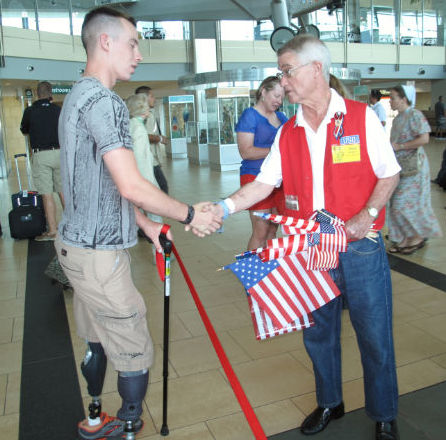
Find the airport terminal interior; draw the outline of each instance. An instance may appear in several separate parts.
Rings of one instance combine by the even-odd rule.
[[[439,96],[446,96],[446,3],[442,0],[253,0],[165,1],[144,0],[113,4],[136,17],[143,59],[130,82],[116,84],[115,91],[125,99],[140,85],[152,86],[161,130],[169,139],[161,163],[169,184],[170,195],[188,203],[225,198],[240,187],[239,174],[240,161],[234,127],[240,113],[253,102],[254,92],[263,78],[277,72],[277,58],[272,46],[286,37],[274,30],[286,28],[285,35],[311,32],[327,44],[332,56],[333,73],[341,79],[351,98],[367,103],[371,89],[380,89],[388,121],[385,129],[389,136],[395,114],[389,106],[389,89],[398,84],[414,85],[417,92],[416,108],[426,115],[432,130],[426,149],[432,180],[438,175],[446,145],[446,133],[437,135],[434,108]],[[11,239],[8,220],[12,195],[19,190],[13,155],[29,152],[29,145],[19,129],[23,110],[35,100],[38,80],[52,82],[54,101],[60,105],[76,80],[82,75],[86,60],[79,36],[83,18],[90,7],[108,2],[21,0],[1,3],[0,128],[0,346],[0,438],[27,440],[76,439],[76,423],[85,417],[90,399],[80,368],[86,343],[77,337],[73,323],[73,291],[53,282],[44,272],[55,254],[53,243]],[[256,339],[246,293],[232,272],[219,270],[245,249],[252,229],[247,211],[227,218],[223,232],[199,239],[177,222],[164,220],[172,226],[178,257],[171,263],[168,404],[167,419],[171,440],[247,440],[255,438],[230,385],[181,270],[182,261],[215,331],[267,437],[271,440],[304,438],[297,428],[316,405],[314,374],[299,331],[260,341]],[[446,278],[446,192],[438,184],[431,183],[432,204],[444,236],[427,240],[424,247],[410,255],[388,254],[392,277],[395,348],[400,402],[398,421],[402,440],[443,440],[446,436]],[[134,282],[147,304],[149,328],[155,345],[155,360],[144,405],[144,429],[136,438],[143,440],[159,440],[163,417],[163,359],[164,285],[160,280],[149,243],[140,237],[137,245],[130,249]],[[347,308],[342,315],[342,339],[343,391],[347,416],[331,423],[316,439],[372,439],[374,423],[365,415],[362,365]],[[122,403],[116,385],[116,372],[108,367],[103,394],[103,410],[114,415]],[[26,161],[18,162],[23,185],[27,189]],[[298,107],[285,101],[282,109],[291,117]]]

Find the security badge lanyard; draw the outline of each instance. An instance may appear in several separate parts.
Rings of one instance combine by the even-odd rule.
[[[340,112],[335,112],[334,119],[335,124],[333,134],[337,142],[338,143],[331,145],[333,164],[349,163],[354,162],[358,162],[361,160],[360,155],[360,142],[359,135],[354,135],[344,136],[344,113]]]

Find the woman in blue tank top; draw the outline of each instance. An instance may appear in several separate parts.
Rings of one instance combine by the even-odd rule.
[[[240,170],[240,182],[242,186],[254,180],[259,172],[264,159],[268,154],[277,132],[280,127],[287,119],[285,114],[276,110],[283,104],[284,91],[280,84],[280,80],[275,76],[265,78],[256,93],[256,104],[243,112],[236,126],[237,140],[240,154],[243,159]],[[267,240],[275,237],[278,226],[253,215],[253,211],[270,212],[277,213],[277,209],[280,205],[283,198],[282,188],[276,188],[270,196],[249,208],[253,231],[248,244],[248,249],[253,249],[265,246]]]

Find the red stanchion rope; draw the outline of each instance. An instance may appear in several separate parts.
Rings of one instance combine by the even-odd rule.
[[[215,350],[231,386],[236,396],[248,422],[254,435],[257,440],[268,440],[241,385],[228,359],[226,354],[205,310],[194,286],[177,250],[172,242],[172,248],[173,252],[176,257],[184,277],[209,336]]]

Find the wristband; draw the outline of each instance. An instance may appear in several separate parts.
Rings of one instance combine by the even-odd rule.
[[[227,205],[229,212],[230,215],[234,214],[235,210],[235,204],[232,199],[228,197],[224,201],[225,204]]]
[[[223,220],[225,220],[229,215],[229,210],[228,206],[224,200],[222,200],[214,204],[219,205],[222,207],[223,211]]]
[[[192,221],[194,217],[195,211],[194,207],[192,205],[188,205],[188,213],[186,218],[184,221],[180,221],[180,223],[187,225],[189,225]]]

